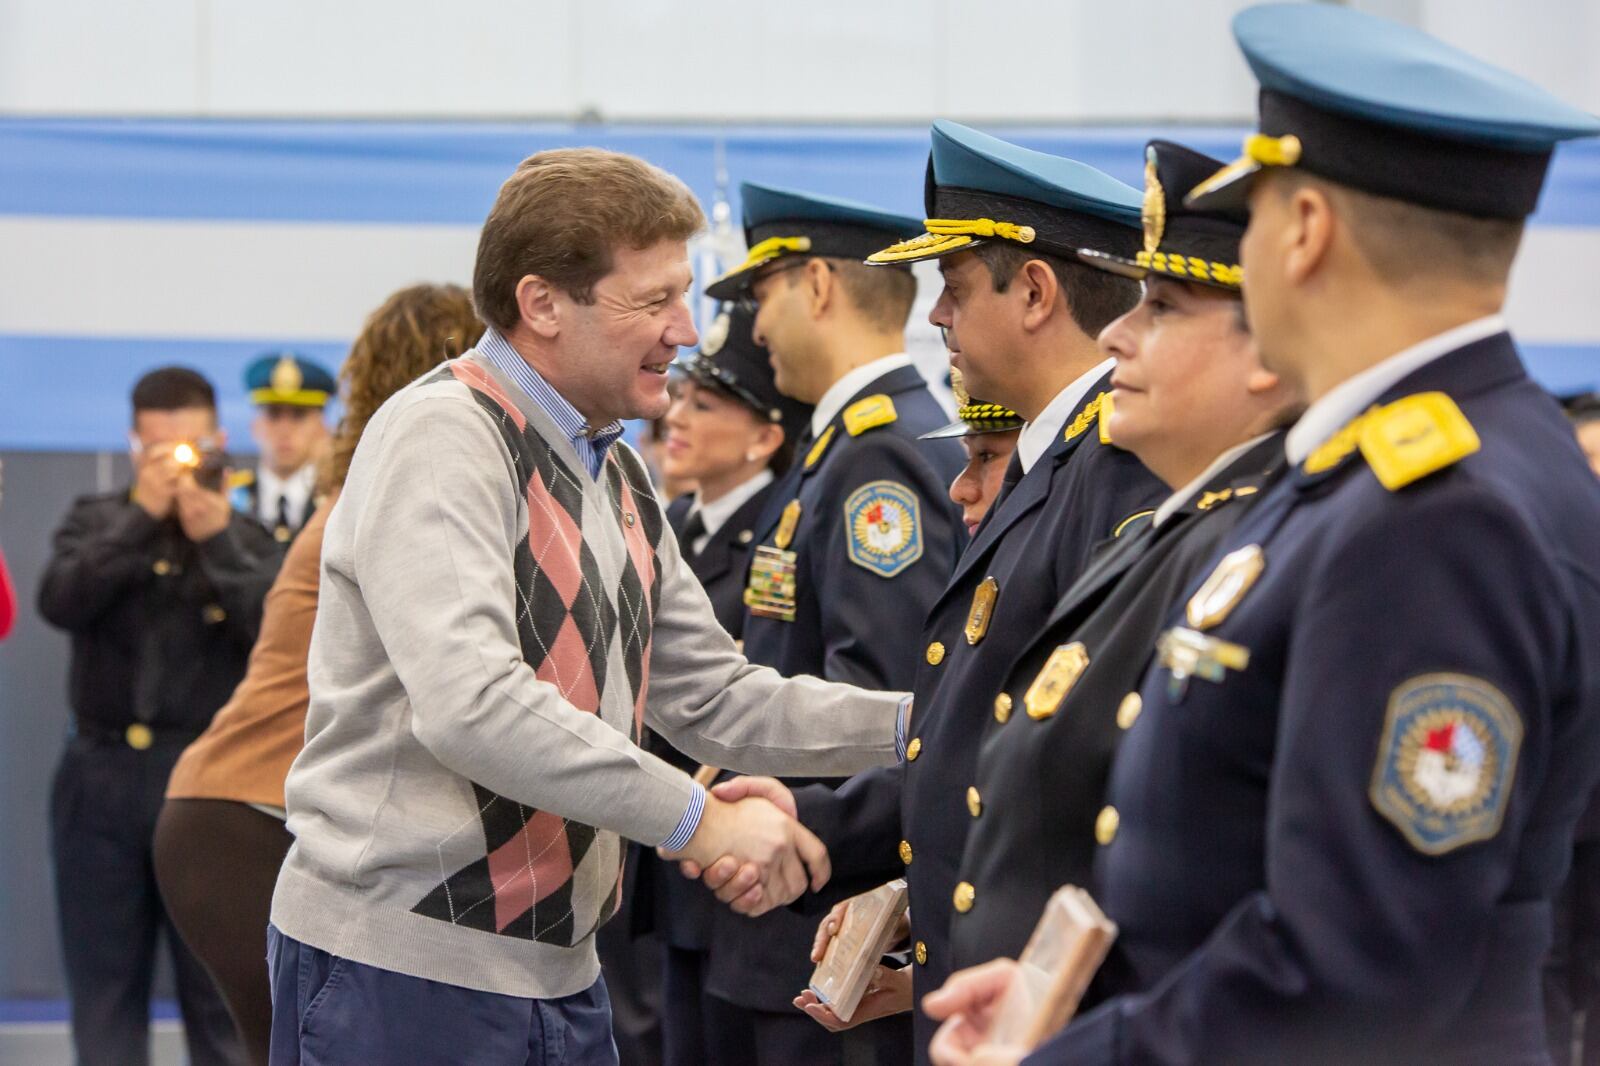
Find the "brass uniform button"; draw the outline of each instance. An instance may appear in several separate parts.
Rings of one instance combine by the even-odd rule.
[[[629,528],[635,527],[636,519],[634,512],[624,512],[624,521]]]
[[[1103,846],[1108,845],[1115,839],[1120,823],[1120,817],[1115,807],[1107,806],[1102,809],[1097,817],[1095,825],[1095,833],[1098,843]]]
[[[1138,692],[1130,692],[1122,701],[1118,709],[1116,717],[1117,725],[1123,730],[1129,729],[1134,723],[1142,711],[1142,699]]]
[[[752,530],[747,529],[740,531],[736,540],[742,545],[750,544],[754,538]]]
[[[224,621],[227,616],[226,611],[217,604],[211,604],[202,609],[202,619],[208,624],[218,624]]]
[[[920,965],[927,965],[928,951],[925,942],[918,940],[915,945],[914,954],[916,963]]]
[[[913,859],[913,854],[912,847],[908,840],[902,840],[899,845],[898,850],[899,857],[904,864],[909,866]]]
[[[926,660],[929,665],[936,666],[942,662],[946,653],[945,645],[938,641],[931,642],[926,651]]]
[[[274,538],[279,543],[288,543],[292,538],[292,532],[287,526],[279,526],[274,531]]]
[[[961,914],[968,913],[975,904],[975,889],[969,882],[961,882],[956,886],[953,896],[953,904],[956,911]]]
[[[907,748],[906,755],[907,761],[916,761],[922,750],[922,742],[920,737],[911,740]]]
[[[129,746],[136,750],[146,750],[152,746],[154,737],[151,729],[143,723],[135,723],[128,726],[125,731],[125,739]]]
[[[159,559],[153,563],[152,568],[153,572],[158,576],[168,576],[172,571],[172,565],[170,561],[165,559]]]
[[[973,818],[977,818],[981,814],[982,808],[981,797],[979,791],[974,786],[969,786],[966,793],[966,801],[969,812]]]
[[[997,721],[1003,724],[1008,720],[1011,714],[1013,703],[1012,697],[1008,693],[1002,692],[994,699],[994,715]]]

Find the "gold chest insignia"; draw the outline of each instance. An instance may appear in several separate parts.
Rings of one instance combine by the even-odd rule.
[[[992,619],[999,592],[998,581],[992,576],[988,576],[979,585],[975,591],[964,630],[966,639],[969,645],[976,645],[983,639]]]
[[[830,424],[816,440],[805,457],[804,468],[809,469],[816,465],[830,444],[835,432],[835,426]]]
[[[786,505],[781,515],[780,521],[774,536],[774,545],[780,549],[788,549],[793,541],[802,509],[802,505],[799,499],[793,499]]]
[[[1186,621],[1197,630],[1209,629],[1225,620],[1261,575],[1265,564],[1264,553],[1260,545],[1252,544],[1228,554],[1189,600],[1186,609]]]
[[[1024,695],[1024,704],[1027,714],[1035,720],[1045,719],[1055,714],[1089,663],[1089,655],[1082,641],[1056,647]]]

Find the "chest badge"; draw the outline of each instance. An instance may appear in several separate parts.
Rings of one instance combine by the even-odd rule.
[[[1080,641],[1056,647],[1024,695],[1024,706],[1029,717],[1040,720],[1053,716],[1090,662],[1085,645]]]
[[[1190,626],[1199,630],[1209,629],[1226,619],[1263,572],[1265,562],[1264,553],[1260,545],[1252,544],[1228,554],[1189,600],[1186,609],[1186,619]]]
[[[844,505],[850,561],[885,578],[893,578],[919,559],[923,552],[919,499],[909,487],[894,481],[880,480],[867,483],[850,495]]]
[[[780,549],[788,549],[793,541],[802,509],[802,505],[799,499],[794,499],[787,504],[782,513],[774,538],[774,545]]]
[[[1158,665],[1169,673],[1168,696],[1174,703],[1181,702],[1186,693],[1189,679],[1194,677],[1220,684],[1228,670],[1242,671],[1249,665],[1250,653],[1246,647],[1208,636],[1193,629],[1174,627],[1159,638],[1156,651]]]
[[[976,645],[983,639],[992,619],[999,592],[998,581],[992,576],[988,576],[979,585],[975,591],[964,630],[966,639],[969,645]]]

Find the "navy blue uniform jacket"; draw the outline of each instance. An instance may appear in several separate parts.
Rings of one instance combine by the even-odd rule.
[[[909,690],[920,654],[918,638],[925,616],[944,587],[965,538],[958,509],[948,500],[948,486],[965,461],[956,441],[918,441],[916,437],[949,421],[916,369],[903,366],[866,385],[832,420],[832,439],[808,467],[809,437],[802,437],[793,469],[773,488],[764,517],[756,524],[756,544],[773,544],[784,507],[798,498],[802,510],[790,549],[797,553],[797,608],[794,622],[751,616],[744,623],[745,654],[752,662],[773,667],[786,676],[807,674],[881,690]],[[741,1006],[793,1014],[792,999],[807,985],[813,966],[808,957],[817,919],[782,909],[753,920],[719,907],[713,921],[713,945],[707,980],[708,991]],[[845,504],[858,489],[877,480],[899,483],[918,497],[922,556],[889,579],[850,560]],[[855,402],[879,394],[890,397],[896,412],[896,421],[850,436],[843,415]]]
[[[859,775],[833,794],[809,789],[797,796],[801,818],[828,846],[835,870],[828,900],[852,894],[901,875],[909,882],[916,996],[938,988],[950,971],[948,935],[957,870],[970,824],[966,793],[972,782],[979,740],[997,689],[1016,654],[1087,565],[1094,550],[1130,524],[1129,517],[1150,512],[1168,491],[1132,454],[1102,442],[1094,411],[1108,386],[1109,374],[1090,388],[1049,448],[989,513],[928,616],[919,647],[907,762]],[[973,642],[966,633],[979,584],[991,579],[998,588],[985,630]],[[918,1055],[924,1058],[933,1023],[916,1011]]]
[[[984,716],[969,813],[973,820],[956,877],[972,888],[970,907],[951,920],[952,967],[958,969],[1022,952],[1051,894],[1063,884],[1088,885],[1096,848],[1095,830],[1114,753],[1123,730],[1137,718],[1137,704],[1127,695],[1139,685],[1170,608],[1218,544],[1261,496],[1262,487],[1283,470],[1283,432],[1274,432],[1215,473],[1158,527],[1145,523],[1098,557],[1029,639]],[[1068,649],[1080,645],[1083,664],[1057,707],[1029,712],[1026,695],[1058,648]]]
[[[1567,867],[1574,827],[1600,769],[1600,490],[1556,404],[1528,378],[1510,337],[1499,333],[1418,368],[1378,402],[1442,391],[1457,405],[1481,442],[1477,451],[1391,491],[1378,481],[1367,450],[1290,471],[1219,548],[1218,560],[1256,545],[1264,565],[1257,578],[1179,601],[1167,623],[1247,650],[1215,680],[1179,676],[1159,658],[1142,687],[1143,712],[1121,743],[1107,794],[1121,824],[1096,859],[1095,895],[1122,931],[1115,947],[1127,992],[1077,1020],[1030,1063],[1466,1063],[1503,1065],[1547,1063],[1538,971],[1551,941],[1551,901]],[[1385,438],[1392,448],[1425,452],[1447,434],[1414,422]]]

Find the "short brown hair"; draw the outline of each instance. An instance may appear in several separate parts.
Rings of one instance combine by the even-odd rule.
[[[1140,299],[1140,287],[1137,281],[1050,255],[1027,251],[1010,244],[992,242],[979,245],[972,251],[986,267],[996,292],[1005,293],[1011,281],[1028,261],[1036,259],[1047,264],[1057,279],[1074,322],[1087,336],[1094,338],[1109,324],[1133,308]]]
[[[854,260],[830,258],[829,262],[838,273],[842,286],[852,303],[875,328],[885,331],[904,330],[915,302],[917,291],[916,279],[908,268],[891,266],[870,266]]]
[[[1525,228],[1522,220],[1480,217],[1414,204],[1344,186],[1292,168],[1274,176],[1281,194],[1286,197],[1301,187],[1315,187],[1324,192],[1347,219],[1356,246],[1382,281],[1394,285],[1424,275],[1451,277],[1472,284],[1502,284],[1507,280]]]
[[[474,313],[470,294],[461,286],[420,284],[396,292],[368,317],[339,373],[344,387],[344,412],[333,440],[323,489],[330,490],[343,485],[359,439],[372,415],[394,393],[439,364],[464,352],[478,340],[484,330]]]
[[[636,157],[595,148],[575,148],[544,151],[525,159],[501,188],[480,235],[473,281],[474,299],[481,319],[500,330],[511,330],[519,319],[515,290],[523,276],[541,276],[580,303],[592,303],[594,285],[612,269],[614,251],[621,246],[641,250],[664,240],[686,240],[706,225],[703,211],[686,185],[678,178]]]

